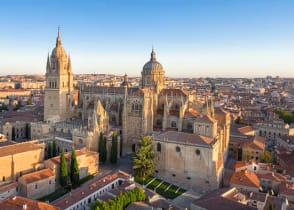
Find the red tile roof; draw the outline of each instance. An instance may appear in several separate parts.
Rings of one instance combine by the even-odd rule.
[[[260,184],[260,181],[258,177],[255,173],[250,171],[250,170],[245,169],[245,170],[240,171],[233,173],[232,177],[231,175],[230,183],[241,186],[250,187],[252,187],[259,188]]]
[[[30,173],[22,176],[20,179],[24,180],[25,183],[28,184],[44,179],[47,179],[56,175],[54,173],[51,169],[47,168],[47,169],[40,170],[35,172]]]
[[[43,202],[19,196],[12,196],[2,201],[0,201],[0,204],[1,210],[23,210],[23,205],[25,204],[27,208],[25,209],[28,210],[60,210],[56,206]]]

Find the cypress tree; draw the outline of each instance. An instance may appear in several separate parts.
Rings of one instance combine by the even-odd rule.
[[[79,183],[79,168],[77,160],[76,153],[75,149],[73,147],[72,151],[71,160],[71,181],[74,185],[78,185]]]
[[[47,147],[47,157],[48,159],[52,157],[52,142],[50,142],[52,141],[48,142]]]
[[[52,155],[53,157],[57,156],[57,150],[56,145],[56,141],[54,140],[52,144]]]
[[[61,186],[66,186],[67,184],[67,178],[68,174],[67,167],[67,163],[64,155],[64,151],[62,148],[61,152],[60,161],[60,182]]]
[[[114,132],[112,138],[112,144],[111,148],[110,161],[112,163],[117,163],[117,132]]]
[[[104,139],[103,133],[101,131],[99,138],[99,144],[98,148],[99,156],[99,161],[101,162],[105,162],[103,160],[104,154],[103,147],[104,149],[103,145]]]
[[[104,137],[103,142],[103,163],[105,163],[107,159],[107,141],[106,137]]]

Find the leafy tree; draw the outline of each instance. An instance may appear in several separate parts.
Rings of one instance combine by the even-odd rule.
[[[235,119],[236,124],[243,124],[243,120],[239,115],[236,120]]]
[[[50,142],[52,141],[48,142],[47,147],[47,157],[48,159],[52,157],[52,142]]]
[[[60,182],[61,186],[66,186],[67,184],[67,179],[68,175],[67,164],[64,153],[64,152],[63,148],[61,151],[60,162]]]
[[[105,163],[107,158],[106,143],[106,139],[101,131],[99,138],[99,145],[98,149],[99,155],[99,160],[101,163]]]
[[[274,210],[275,209],[272,203],[270,201],[267,209],[270,210]]]
[[[27,101],[27,105],[32,105],[32,96],[31,94]]]
[[[71,181],[74,185],[78,185],[79,183],[79,168],[75,150],[73,147],[72,151],[71,160]]]
[[[52,147],[52,155],[53,157],[57,156],[57,151],[56,142],[57,141],[53,140]]]
[[[279,109],[274,111],[277,115],[278,113],[279,118],[283,120],[285,123],[290,124],[294,122],[294,114],[291,113],[284,110]]]
[[[134,164],[133,169],[135,173],[135,176],[139,178],[144,180],[147,176],[151,175],[154,171],[155,166],[154,163],[154,159],[155,157],[154,152],[152,146],[152,137],[148,136],[146,136],[142,138],[139,144],[139,148],[135,155],[134,159],[133,160]]]
[[[260,156],[260,161],[263,163],[273,163],[273,153],[267,150],[263,152]]]
[[[114,132],[112,138],[111,152],[110,157],[110,162],[113,163],[117,163],[117,149],[118,145],[117,140],[117,132]]]
[[[119,210],[125,209],[130,203],[138,201],[144,201],[146,198],[144,191],[142,188],[136,188],[129,191],[121,193],[116,197],[108,200],[104,202],[103,203],[98,200],[97,200],[92,204],[90,209],[93,210],[106,210],[110,209]]]

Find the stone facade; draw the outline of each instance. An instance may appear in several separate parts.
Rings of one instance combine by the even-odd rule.
[[[72,116],[73,98],[73,76],[71,66],[71,62],[70,58],[66,53],[61,43],[61,38],[58,30],[58,35],[56,41],[56,46],[53,50],[50,57],[47,58],[46,75],[45,97],[44,102],[44,121],[50,121],[58,119],[70,118]]]
[[[48,169],[43,169],[23,176],[19,178],[18,182],[20,187],[20,195],[24,196],[29,198],[36,199],[43,197],[54,192],[55,190],[55,182],[56,178],[55,175],[52,170],[47,168]]]
[[[83,146],[97,152],[100,131],[106,135],[113,130],[117,131],[121,138],[120,154],[125,155],[136,151],[141,137],[145,135],[152,135],[156,132],[162,132],[173,131],[192,134],[197,138],[201,136],[212,139],[214,143],[203,146],[185,145],[183,139],[176,144],[182,145],[183,149],[195,154],[195,149],[199,148],[201,155],[201,161],[199,162],[199,156],[188,157],[188,153],[183,153],[179,156],[165,156],[164,163],[159,163],[170,173],[168,168],[175,168],[175,163],[194,161],[198,161],[202,167],[200,171],[193,165],[187,165],[187,169],[181,168],[171,172],[183,176],[185,181],[189,176],[193,187],[198,184],[197,180],[202,183],[205,190],[214,189],[218,187],[222,176],[223,164],[227,160],[230,128],[230,115],[221,109],[214,109],[212,99],[207,97],[205,103],[197,100],[196,94],[187,90],[165,88],[165,72],[163,66],[158,62],[154,50],[152,50],[150,59],[143,67],[140,87],[131,87],[128,82],[128,78],[126,74],[120,87],[110,87],[79,84],[78,103],[74,108],[74,113],[70,104],[72,92],[72,75],[70,61],[61,45],[61,41],[58,33],[56,47],[52,52],[51,58],[48,57],[46,77],[45,100],[45,120],[53,122],[55,131],[67,129],[72,138],[74,145],[79,147]],[[72,115],[83,122],[80,127],[65,128],[65,124],[59,128],[54,120],[68,120]],[[175,144],[163,141],[162,146],[169,154],[180,155],[174,152]],[[213,178],[207,179],[208,172]],[[61,85],[64,80],[68,86]],[[54,97],[60,99],[53,102]]]
[[[29,127],[29,123],[28,123],[24,121],[15,121],[17,122],[12,122],[14,123],[7,122],[3,125],[2,130],[3,134],[5,135],[8,140],[20,141],[27,140],[29,137],[30,128]]]
[[[22,175],[31,172],[35,170],[35,166],[44,160],[44,148],[45,148],[44,144],[35,144],[35,142],[26,142],[24,143],[20,143],[12,145],[0,147],[0,176],[1,178],[0,183],[10,182],[18,179]]]
[[[80,179],[92,174],[96,174],[98,172],[99,162],[99,157],[97,152],[93,152],[83,149],[85,150],[78,150],[76,151],[77,159],[79,167],[79,173]],[[54,173],[56,177],[59,177],[60,159],[61,158],[58,156],[44,161],[45,168],[50,168]],[[67,162],[68,170],[69,172],[70,170],[70,153],[66,153],[65,156]],[[59,185],[59,179],[56,180],[56,185]]]

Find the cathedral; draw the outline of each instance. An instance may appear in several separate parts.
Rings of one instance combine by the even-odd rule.
[[[74,96],[73,76],[70,58],[62,45],[60,35],[58,31],[55,48],[47,59],[44,113],[44,122],[52,124],[62,121],[82,121],[81,125],[72,127],[66,131],[72,134],[72,140],[76,146],[86,146],[97,151],[99,132],[107,134],[112,130],[117,130],[120,135],[120,155],[131,154],[136,151],[141,137],[146,135],[153,136],[153,143],[156,156],[156,170],[154,174],[192,189],[197,188],[208,191],[218,188],[221,183],[224,165],[228,154],[230,119],[229,113],[219,108],[214,108],[212,98],[206,97],[205,103],[201,103],[197,98],[195,93],[186,90],[166,88],[165,81],[165,71],[162,65],[157,59],[155,51],[152,49],[150,60],[142,67],[140,87],[132,87],[128,81],[129,76],[125,75],[120,87],[109,87],[79,84],[78,95],[78,102],[74,103]]]

